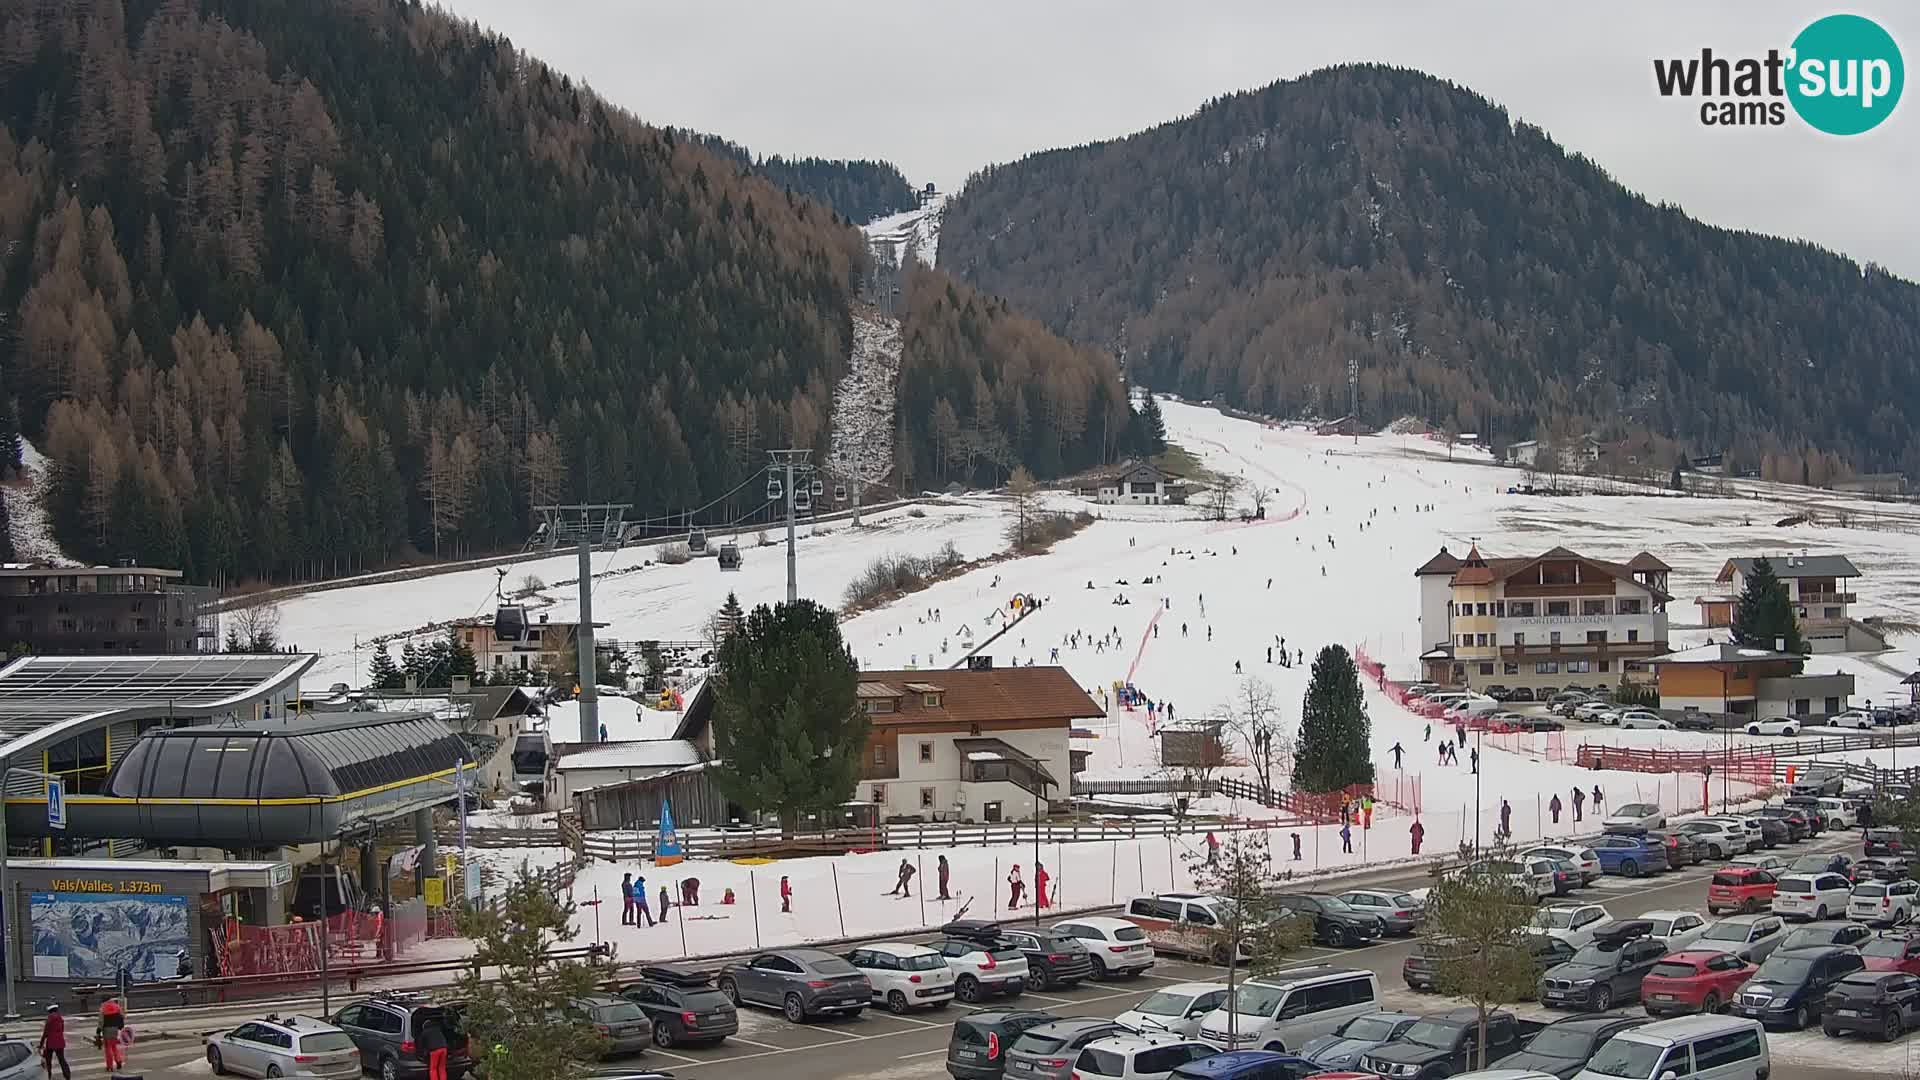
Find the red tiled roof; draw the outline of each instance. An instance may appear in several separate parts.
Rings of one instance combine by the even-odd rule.
[[[1107,715],[1063,667],[1004,667],[980,671],[957,669],[938,672],[939,685],[944,688],[940,707],[926,708],[923,695],[911,694],[901,697],[897,713],[872,715],[875,723],[950,722],[968,723],[1024,720],[1049,721],[1101,718]],[[860,671],[859,680],[862,684],[881,683],[899,685],[927,678],[923,670]]]

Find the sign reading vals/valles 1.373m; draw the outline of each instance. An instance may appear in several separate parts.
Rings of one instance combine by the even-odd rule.
[[[78,879],[56,878],[48,882],[51,890],[57,892],[133,894],[142,895],[156,895],[168,892],[168,888],[157,882],[147,881],[116,881],[97,879]]]

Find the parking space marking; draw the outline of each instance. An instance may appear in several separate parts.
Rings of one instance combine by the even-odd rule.
[[[775,1051],[786,1049],[781,1047],[736,1036],[728,1036],[728,1041]]]
[[[916,1058],[946,1053],[947,1047],[936,1048],[936,1049],[912,1053],[898,1056],[895,1060],[908,1060]]]
[[[685,1063],[696,1063],[703,1060],[673,1053],[655,1046],[646,1051],[650,1054],[668,1058]]]

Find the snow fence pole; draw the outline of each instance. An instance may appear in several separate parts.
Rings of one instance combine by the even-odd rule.
[[[683,950],[683,956],[689,955],[687,940],[686,917],[684,913],[684,902],[677,907],[681,912],[678,921]],[[684,888],[681,882],[675,881],[676,892]],[[683,900],[685,894],[681,892]]]
[[[1112,842],[1112,849],[1110,855],[1110,903],[1117,903],[1117,852],[1118,844],[1117,840]]]
[[[749,894],[752,906],[752,914],[756,949],[762,949],[760,925],[758,919],[758,911],[756,879],[754,871],[750,869],[749,874]]]
[[[922,891],[920,895],[921,925],[926,925],[926,879],[924,875],[924,851],[916,851],[916,876],[922,881]]]
[[[1174,855],[1172,834],[1168,832],[1166,836],[1169,859],[1169,891],[1179,891],[1174,877],[1176,860]]]
[[[998,885],[1001,879],[998,871],[999,861],[997,856],[994,863],[994,875],[989,884],[989,890],[993,905],[993,912],[996,916],[999,912],[998,903]]]
[[[1146,887],[1144,876],[1144,847],[1135,840],[1137,868],[1138,889],[1144,892]]]
[[[830,863],[836,899],[836,910],[839,920],[841,936],[846,937],[846,932],[844,918],[844,908],[841,897],[837,873],[837,865]]]

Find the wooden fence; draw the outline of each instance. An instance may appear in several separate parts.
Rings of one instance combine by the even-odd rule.
[[[980,825],[938,823],[882,825],[874,828],[794,833],[783,837],[777,828],[681,832],[676,835],[684,855],[720,859],[732,858],[840,854],[857,851],[1051,843],[1095,842],[1282,827],[1278,822],[1128,821],[1058,824],[1009,823]],[[584,832],[580,850],[587,856],[623,863],[654,858],[657,838],[654,834],[631,831]]]

